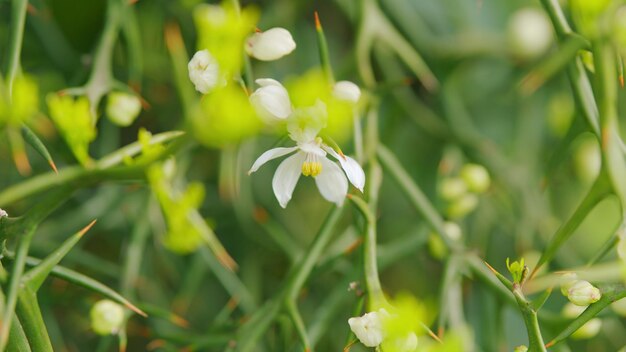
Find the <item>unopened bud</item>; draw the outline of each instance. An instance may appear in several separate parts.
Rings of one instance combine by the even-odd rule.
[[[485,167],[481,165],[475,164],[467,164],[463,166],[460,172],[460,176],[465,182],[469,191],[477,193],[483,193],[489,188],[491,181],[489,174]]]
[[[467,185],[462,178],[446,178],[442,179],[439,188],[439,193],[444,200],[450,201],[459,198],[467,193]]]
[[[122,92],[113,92],[108,95],[106,112],[108,117],[114,124],[125,127],[131,125],[138,116],[141,111],[141,100],[134,95]]]
[[[276,60],[292,52],[296,48],[296,44],[288,30],[278,27],[276,28],[272,28],[266,31],[257,33],[254,34],[247,39],[246,46],[246,50],[249,55],[259,60],[266,61],[271,61]]]
[[[568,293],[567,297],[570,302],[576,305],[581,306],[587,306],[598,301],[602,296],[599,289],[595,287],[587,281],[583,280],[579,280],[570,287],[567,292]]]
[[[519,345],[521,346],[517,346],[514,350],[514,352],[526,352],[528,351],[528,347],[524,345]]]
[[[447,209],[447,214],[450,218],[457,219],[462,218],[474,210],[478,204],[478,197],[474,194],[466,194],[461,197],[455,200],[451,203]]]
[[[195,86],[196,90],[204,94],[208,93],[212,89],[220,83],[219,70],[219,66],[215,58],[206,49],[196,52],[188,64],[189,78]]]
[[[517,11],[513,16],[508,27],[508,37],[511,50],[514,55],[522,59],[529,60],[536,58],[545,53],[550,46],[553,40],[552,27],[548,18],[542,11],[532,8],[528,8]]]
[[[265,78],[267,79],[257,79],[255,82],[261,86],[250,97],[250,102],[261,119],[269,123],[287,119],[292,114],[292,108],[288,92],[277,80]]]
[[[91,323],[93,329],[97,334],[102,335],[116,334],[122,327],[124,322],[124,310],[122,306],[110,300],[105,299],[97,302],[90,311]]]
[[[361,91],[359,87],[355,83],[348,81],[340,81],[334,84],[333,91],[333,96],[340,100],[348,101],[356,104],[359,100],[361,95]]]
[[[560,282],[560,286],[562,295],[567,297],[568,295],[568,291],[578,280],[578,278],[576,274],[572,272],[570,272],[561,276],[559,280]]]

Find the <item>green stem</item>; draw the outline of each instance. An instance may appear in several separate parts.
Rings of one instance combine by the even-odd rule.
[[[0,327],[0,351],[4,351],[8,343],[9,333],[16,306],[19,293],[22,274],[24,272],[25,262],[32,239],[36,229],[36,226],[32,226],[26,229],[19,241],[12,270],[11,269],[10,280],[7,291],[6,303],[2,318],[2,323]]]
[[[24,288],[22,292],[20,292],[18,305],[17,308],[17,313],[31,347],[34,351],[41,352],[52,352],[53,350],[49,335],[48,334],[35,293],[28,288]]]
[[[286,309],[292,320],[298,334],[304,346],[304,351],[310,351],[312,346],[305,327],[302,318],[294,301],[289,300],[286,304]]]
[[[6,80],[9,100],[11,98],[12,94],[13,83],[20,63],[20,59],[26,15],[28,0],[12,0],[11,34],[9,52],[9,60]]]
[[[523,294],[520,287],[516,284],[513,290],[513,293],[522,314],[527,331],[529,340],[529,350],[535,352],[542,352],[547,351],[542,337],[538,322],[537,313],[526,299]]]

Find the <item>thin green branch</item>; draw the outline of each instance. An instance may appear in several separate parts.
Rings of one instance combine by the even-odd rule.
[[[12,0],[12,6],[11,27],[10,31],[11,35],[10,42],[10,46],[8,51],[9,55],[8,69],[7,72],[6,83],[9,100],[12,96],[13,83],[19,67],[20,63],[21,50],[23,41],[23,37],[28,0]]]

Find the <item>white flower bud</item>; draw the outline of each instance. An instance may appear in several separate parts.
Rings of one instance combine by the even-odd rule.
[[[219,75],[219,65],[213,56],[212,56],[207,49],[196,52],[188,64],[189,78],[195,86],[196,90],[204,94],[208,93],[212,89],[221,83]]]
[[[356,104],[359,100],[361,95],[361,91],[359,87],[355,83],[348,81],[340,81],[335,83],[333,87],[333,96],[340,100],[348,101]]]
[[[538,57],[547,51],[553,41],[552,28],[550,21],[542,11],[532,8],[528,8],[517,11],[513,16],[508,27],[508,38],[513,54],[522,59],[533,59]]]
[[[476,164],[467,164],[463,166],[460,172],[460,177],[464,180],[466,184],[468,189],[472,192],[479,193],[483,193],[489,188],[490,184],[490,177],[488,172],[484,166]]]
[[[292,112],[291,104],[287,90],[276,80],[265,78],[267,79],[257,79],[255,82],[261,86],[250,97],[250,101],[259,116],[260,117],[267,122],[275,122],[279,120],[283,120],[290,116]]]
[[[93,329],[97,334],[102,335],[116,334],[122,327],[124,322],[124,310],[122,306],[110,300],[105,299],[97,302],[90,311],[91,323]]]
[[[141,102],[139,98],[132,94],[121,92],[112,92],[108,95],[106,112],[108,117],[114,124],[125,127],[131,125],[138,116],[141,111]]]
[[[587,306],[598,301],[601,297],[600,290],[587,281],[579,280],[572,285],[568,290],[567,299],[572,303],[579,306]]]
[[[385,336],[381,315],[386,313],[385,309],[378,310],[380,311],[367,313],[360,317],[353,317],[348,320],[351,329],[362,344],[368,347],[376,347],[381,344]]]
[[[296,48],[296,44],[289,31],[283,28],[276,27],[263,32],[259,32],[254,34],[247,39],[246,46],[246,50],[249,55],[259,60],[266,61],[271,61],[276,60],[292,52]]]
[[[4,217],[8,217],[8,214],[5,210],[1,209],[0,210],[0,218]]]
[[[459,240],[462,236],[462,231],[460,227],[457,223],[453,222],[445,222],[444,225],[445,234],[451,239],[457,241],[455,240]]]
[[[576,274],[572,272],[570,272],[561,276],[559,280],[560,282],[560,286],[562,295],[567,297],[568,295],[568,291],[578,280],[578,278]]]

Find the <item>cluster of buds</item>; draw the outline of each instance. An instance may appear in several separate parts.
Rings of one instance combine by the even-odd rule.
[[[478,203],[478,195],[486,192],[489,188],[491,183],[491,179],[487,170],[481,165],[469,163],[464,165],[457,176],[452,176],[443,178],[439,186],[439,194],[448,204],[446,211],[447,216],[454,219],[462,218],[475,209]]]

